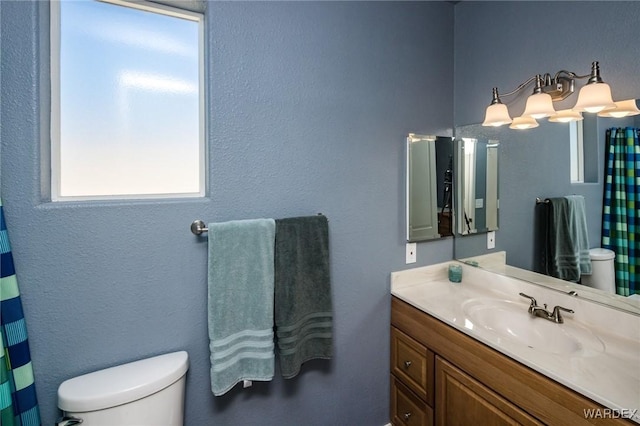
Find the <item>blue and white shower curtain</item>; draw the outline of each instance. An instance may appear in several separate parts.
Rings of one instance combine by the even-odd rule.
[[[37,400],[26,327],[8,234],[1,199],[0,200],[0,338],[2,345],[2,350],[0,354],[0,426],[37,426],[41,424]]]

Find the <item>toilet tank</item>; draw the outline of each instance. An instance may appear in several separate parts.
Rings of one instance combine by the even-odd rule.
[[[82,426],[111,426],[115,425],[146,426],[183,426],[185,377],[188,366],[188,352],[181,351],[158,356],[121,365],[76,377],[63,382],[58,389],[58,405],[66,417],[82,418]]]

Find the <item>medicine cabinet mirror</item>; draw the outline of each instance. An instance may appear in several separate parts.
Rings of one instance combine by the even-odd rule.
[[[406,137],[406,241],[413,242],[431,240],[453,235],[453,163],[454,148],[452,137],[420,135],[412,133]]]

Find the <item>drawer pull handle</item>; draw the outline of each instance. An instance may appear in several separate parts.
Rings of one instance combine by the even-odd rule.
[[[412,364],[412,362],[410,361],[406,361],[405,360],[404,365],[407,370]]]
[[[403,415],[405,421],[408,421],[412,415],[412,413],[410,412],[408,412]]]

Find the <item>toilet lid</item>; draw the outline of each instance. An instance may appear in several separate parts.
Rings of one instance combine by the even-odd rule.
[[[615,254],[616,253],[611,250],[603,248],[593,248],[589,250],[590,259],[593,260],[608,260],[613,259],[615,258]]]
[[[184,376],[188,368],[188,355],[186,351],[181,351],[145,359],[109,368],[73,378],[62,383],[58,389],[58,407],[65,412],[89,412],[113,407],[146,397],[167,387]]]

